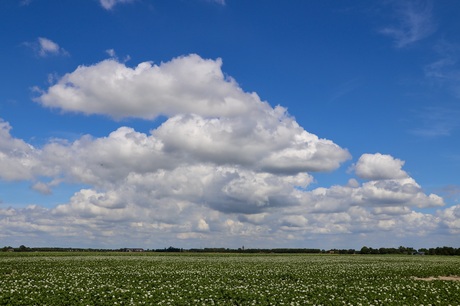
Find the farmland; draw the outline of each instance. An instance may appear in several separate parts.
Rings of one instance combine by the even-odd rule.
[[[460,281],[439,277],[460,275],[460,256],[428,256],[341,255],[207,254],[109,253],[5,253],[0,255],[0,305],[431,305],[460,305]]]

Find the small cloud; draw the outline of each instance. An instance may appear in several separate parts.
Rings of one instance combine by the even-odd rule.
[[[36,182],[31,188],[36,191],[40,193],[45,195],[49,195],[52,194],[52,190],[51,190],[50,186],[42,182]]]
[[[404,161],[395,158],[390,155],[386,155],[378,153],[375,154],[363,154],[359,159],[356,165],[354,165],[354,170],[357,176],[364,179],[373,180],[397,179],[404,178],[408,177],[407,173],[401,169],[404,164]]]
[[[108,49],[105,51],[111,58],[116,58],[116,56],[117,58],[116,53],[114,49]]]
[[[225,6],[226,4],[225,0],[208,0],[208,2],[210,2],[218,4],[222,6]]]
[[[208,232],[210,228],[209,229],[209,225],[204,219],[200,219],[197,226],[197,230],[200,232]]]
[[[40,48],[39,53],[41,56],[45,56],[49,54],[55,54],[59,53],[60,48],[59,45],[52,41],[46,38],[40,37],[39,36],[38,40]]]
[[[396,11],[397,24],[383,28],[379,33],[392,37],[394,40],[397,48],[402,48],[414,43],[429,36],[435,31],[436,27],[432,20],[432,7],[430,2],[422,1],[415,1],[413,2],[405,2],[399,5]]]
[[[346,186],[350,187],[351,188],[358,188],[360,186],[359,182],[355,179],[352,178],[351,180],[350,178]]]
[[[44,195],[48,195],[52,194],[52,188],[60,184],[62,180],[60,179],[54,179],[46,183],[42,182],[41,181],[37,182],[31,186],[32,189]]]
[[[36,42],[31,43],[27,42],[23,44],[26,46],[32,48],[36,52],[38,56],[43,57],[51,56],[52,55],[56,55],[54,56],[61,55],[68,56],[69,54],[65,49],[61,48],[58,44],[51,40],[47,38],[41,37],[39,37]]]
[[[111,10],[115,5],[125,3],[129,3],[135,1],[133,0],[99,0],[100,4],[103,8],[107,10]]]
[[[109,55],[110,58],[116,61],[119,61],[118,55],[114,49],[108,49],[104,51],[106,52],[105,53]],[[124,59],[121,61],[119,62],[124,63],[125,63],[129,61],[132,58],[128,55],[126,55]]]

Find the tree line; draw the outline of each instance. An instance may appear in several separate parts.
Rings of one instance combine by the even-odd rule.
[[[330,250],[311,248],[269,248],[265,249],[253,248],[239,248],[235,249],[227,248],[198,248],[186,249],[169,246],[168,248],[156,249],[129,248],[111,249],[77,248],[43,247],[28,247],[22,245],[16,248],[7,245],[0,250],[4,252],[161,252],[176,253],[180,252],[201,253],[245,253],[249,254],[262,253],[281,253],[285,254],[289,253],[306,254],[370,254],[368,255],[376,254],[420,255],[460,255],[460,248],[449,247],[447,246],[432,248],[425,248],[415,249],[411,247],[407,247],[401,246],[397,248],[375,248],[364,246],[359,250],[351,249],[328,249]]]
[[[359,252],[359,254],[399,254],[416,255],[414,254],[421,255],[460,255],[460,248],[447,247],[447,246],[432,248],[421,248],[417,250],[411,247],[405,247],[401,246],[398,248],[380,248],[376,249],[369,247],[363,246]]]

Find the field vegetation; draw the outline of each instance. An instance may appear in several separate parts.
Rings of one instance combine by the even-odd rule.
[[[460,275],[460,258],[456,256],[347,255],[263,254],[146,253],[95,253],[85,252],[45,253],[41,252],[19,253],[0,253],[0,305],[460,305],[460,282],[454,277]]]

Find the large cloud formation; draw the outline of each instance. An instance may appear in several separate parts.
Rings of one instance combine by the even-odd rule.
[[[286,246],[290,240],[296,245],[318,235],[359,235],[391,231],[398,235],[419,235],[444,230],[458,233],[459,225],[453,218],[459,211],[455,206],[432,215],[414,211],[420,208],[444,206],[443,199],[433,194],[428,195],[402,168],[404,162],[389,155],[364,153],[353,167],[356,177],[343,186],[311,188],[314,173],[334,170],[351,157],[348,151],[329,140],[322,139],[306,131],[280,106],[272,107],[253,93],[244,92],[234,80],[225,76],[221,69],[222,60],[203,59],[197,55],[188,55],[157,65],[147,62],[132,68],[114,60],[106,60],[91,66],[82,66],[64,76],[36,98],[37,103],[65,111],[109,116],[116,119],[130,117],[150,119],[166,115],[166,121],[146,134],[124,125],[101,139],[86,135],[75,141],[53,141],[38,149],[10,135],[11,128],[7,122],[0,122],[0,179],[32,181],[33,189],[48,194],[62,182],[87,185],[77,192],[66,202],[49,209],[35,205],[22,209],[0,208],[0,229],[3,237],[17,237],[19,243],[34,234],[34,244],[49,243],[115,247],[130,245],[163,246],[174,244],[195,247],[203,244],[233,247],[245,241],[255,246]]]
[[[221,69],[222,60],[205,60],[197,55],[191,55],[184,57],[180,57],[159,65],[154,65],[150,62],[139,63],[135,68],[131,68],[113,59],[109,59],[92,66],[80,66],[73,72],[65,75],[45,93],[37,99],[44,106],[60,108],[67,111],[81,112],[87,114],[105,114],[115,118],[132,117],[152,119],[160,115],[170,116],[193,113],[202,116],[212,116],[233,117],[242,115],[249,116],[254,112],[270,109],[269,105],[260,101],[257,95],[243,92],[231,78],[226,79]]]

